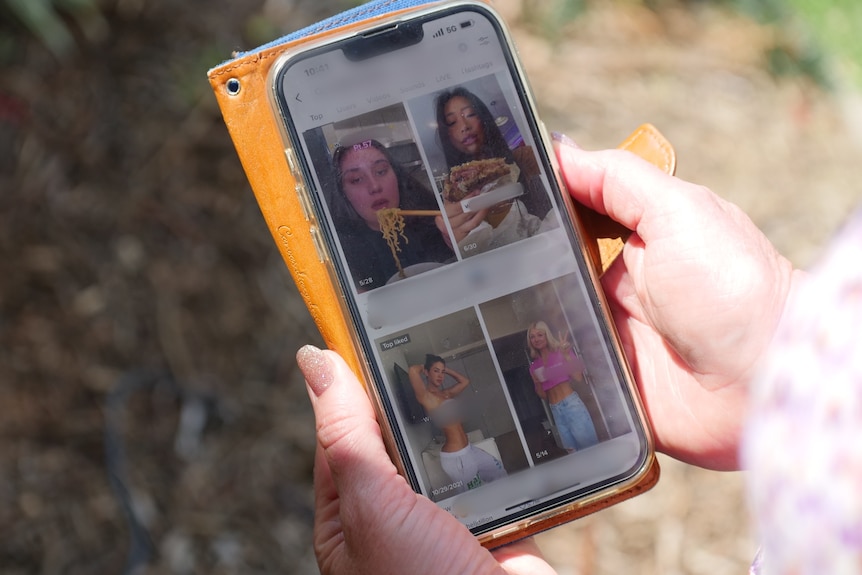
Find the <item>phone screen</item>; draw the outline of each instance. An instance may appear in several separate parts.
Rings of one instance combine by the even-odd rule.
[[[344,293],[382,405],[413,487],[452,513],[477,534],[573,502],[631,478],[645,465],[649,445],[610,333],[601,318],[599,302],[540,137],[539,128],[502,30],[484,8],[462,5],[420,15],[363,35],[343,38],[286,60],[275,77],[274,92],[308,187],[317,220]]]

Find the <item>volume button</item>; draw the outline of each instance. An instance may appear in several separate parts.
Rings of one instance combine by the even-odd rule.
[[[294,188],[299,200],[306,221],[310,221],[312,212],[310,206],[305,187],[303,183],[302,174],[293,148],[285,148],[285,154],[290,171],[294,179]]]
[[[295,184],[295,191],[300,201],[300,205],[302,209],[306,221],[311,221],[311,214],[312,214],[308,196],[307,195],[304,185],[301,181],[297,180]]]
[[[293,148],[285,148],[285,154],[288,162],[289,168],[294,177],[298,177],[299,170],[298,168],[298,164]]]
[[[315,226],[310,226],[309,231],[314,244],[320,262],[324,262],[327,260],[320,236],[318,230]]]

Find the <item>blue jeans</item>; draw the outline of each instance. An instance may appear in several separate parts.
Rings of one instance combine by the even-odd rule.
[[[557,404],[551,404],[550,406],[554,421],[564,447],[569,450],[582,449],[598,443],[596,432],[589,413],[585,405],[575,391]]]

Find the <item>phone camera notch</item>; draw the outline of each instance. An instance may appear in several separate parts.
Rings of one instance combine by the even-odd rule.
[[[360,61],[417,44],[423,39],[423,31],[420,24],[415,23],[402,23],[365,33],[350,40],[343,46],[343,52],[346,58],[351,61]]]

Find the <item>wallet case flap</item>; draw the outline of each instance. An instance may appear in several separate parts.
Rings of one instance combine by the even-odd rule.
[[[632,232],[615,221],[580,204],[576,204],[576,211],[581,221],[588,250],[594,266],[603,274],[622,251],[625,241]],[[629,151],[648,161],[669,174],[675,174],[676,158],[674,149],[662,134],[652,125],[644,124],[636,130],[617,147]]]

